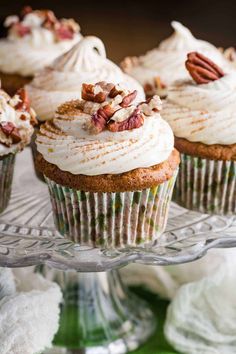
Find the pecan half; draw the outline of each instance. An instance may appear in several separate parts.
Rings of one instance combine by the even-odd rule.
[[[3,122],[1,123],[0,124],[0,128],[2,131],[7,137],[11,137],[12,139],[13,144],[15,143],[19,143],[21,141],[21,137],[19,133],[19,130],[15,127],[13,123],[9,122]]]
[[[109,120],[115,112],[113,108],[109,105],[105,105],[105,106],[99,109],[98,110],[97,112],[92,115],[90,129],[91,133],[96,134],[97,134],[104,130]]]
[[[108,130],[112,132],[118,132],[126,130],[130,130],[135,129],[141,127],[144,123],[144,117],[142,113],[140,112],[139,108],[136,108],[132,114],[125,120],[120,122],[110,121],[107,126]]]
[[[90,84],[83,84],[82,87],[82,94],[81,92],[82,99],[87,100],[85,101],[90,101],[98,103],[103,103],[106,99],[107,94],[106,93],[102,91],[97,94],[94,93],[94,85]]]
[[[129,94],[125,96],[120,104],[121,107],[124,108],[128,107],[134,100],[136,98],[137,94],[137,90],[134,91]]]
[[[197,52],[192,52],[188,54],[188,58],[185,64],[186,67],[192,77],[197,84],[203,84],[208,83],[212,81],[218,80],[220,78],[224,76],[224,72],[213,62],[209,59],[203,55]]]

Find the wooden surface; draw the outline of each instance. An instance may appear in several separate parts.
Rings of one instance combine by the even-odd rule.
[[[28,1],[28,4],[36,8],[50,8],[55,11],[58,17],[73,17],[78,20],[81,26],[83,34],[91,34],[96,35],[102,38],[106,45],[108,56],[117,63],[127,55],[134,55],[141,54],[157,45],[159,41],[171,34],[170,20],[179,20],[189,27],[197,37],[210,41],[216,45],[226,47],[232,45],[236,45],[236,0],[214,0],[200,0],[188,1],[184,0],[140,1],[125,1],[121,0],[117,1],[109,1],[103,0],[95,1],[85,0],[81,1],[63,0],[46,0],[41,1]],[[10,14],[18,13],[27,2],[19,0],[18,1],[0,0],[1,10],[0,17],[1,19]]]

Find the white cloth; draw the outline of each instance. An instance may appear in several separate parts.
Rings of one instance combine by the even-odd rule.
[[[163,267],[147,266],[135,264],[129,266],[121,270],[124,281],[128,284],[134,285],[138,285],[142,284],[152,291],[165,298],[171,299],[172,301],[168,309],[164,332],[167,339],[175,349],[184,354],[236,354],[236,249],[215,249],[210,251],[205,257],[195,262],[174,266]]]
[[[12,271],[8,269],[0,268],[0,354],[33,354],[38,353],[46,348],[51,346],[52,340],[58,329],[59,321],[59,305],[62,299],[62,295],[58,285],[43,278],[41,275],[33,273],[32,268],[20,269]]]
[[[153,292],[158,294],[162,297],[170,300],[174,298],[178,289],[179,289],[181,285],[191,282],[198,281],[204,277],[213,274],[224,261],[228,250],[216,249],[211,249],[206,256],[194,262],[179,265],[162,267],[154,266],[145,266],[142,264],[131,264],[127,267],[121,269],[120,271],[124,282],[129,285],[142,285]]]

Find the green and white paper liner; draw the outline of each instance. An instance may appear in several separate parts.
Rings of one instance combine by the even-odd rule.
[[[10,199],[12,182],[14,169],[15,155],[13,154],[9,154],[5,156],[0,156],[0,213],[6,208]]]
[[[30,143],[33,159],[34,167],[36,175],[41,181],[45,182],[43,174],[37,170],[36,165],[37,151],[36,141],[36,137],[39,131],[39,127],[34,127],[34,132],[31,139],[31,143]]]
[[[112,248],[121,248],[127,246],[135,246],[152,242],[160,236],[165,229],[170,202],[177,173],[168,181],[156,187],[134,192],[102,193],[85,192],[58,185],[53,181],[46,177],[45,178],[48,185],[53,209],[54,219],[57,228],[60,233],[71,240],[82,245],[87,245],[95,247]]]
[[[231,215],[236,213],[236,162],[232,161],[214,160],[205,159],[198,157],[194,157],[185,154],[181,154],[181,162],[179,171],[173,196],[173,200],[180,205],[188,209],[210,214]]]

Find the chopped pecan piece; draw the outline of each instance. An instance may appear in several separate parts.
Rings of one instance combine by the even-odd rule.
[[[11,133],[11,135],[10,135],[12,139],[13,144],[16,144],[20,142],[21,141],[21,137],[19,133],[19,130],[15,127]]]
[[[197,52],[192,52],[188,54],[188,58],[185,64],[188,71],[197,84],[203,84],[208,83],[212,81],[218,80],[220,78],[224,76],[224,72],[213,62],[209,59],[203,55]]]
[[[14,107],[18,110],[24,110],[28,112],[30,111],[30,103],[28,95],[25,89],[23,88],[22,88],[18,90],[16,94],[19,95],[20,98],[20,102]]]
[[[116,88],[118,87],[114,86],[113,87],[110,91],[109,96],[110,98],[114,98],[118,95],[120,95],[124,92],[120,89],[120,90]]]
[[[21,137],[19,133],[19,130],[15,127],[13,123],[9,122],[3,122],[1,123],[0,124],[0,128],[2,131],[7,137],[11,137],[12,139],[13,144],[15,143],[19,143],[21,141]]]
[[[118,132],[126,130],[130,130],[135,129],[141,127],[144,123],[144,117],[142,113],[140,112],[139,108],[136,108],[132,114],[125,120],[120,122],[110,121],[107,126],[108,130],[112,132]]]
[[[98,110],[97,112],[92,115],[91,122],[91,132],[95,134],[97,134],[104,130],[107,124],[107,123],[114,113],[114,109],[109,105],[105,105],[105,106],[99,109]]]
[[[154,78],[155,86],[158,90],[161,90],[166,88],[166,86],[164,82],[163,82],[159,76],[158,76]]]
[[[24,37],[26,35],[31,33],[31,31],[30,27],[24,25],[19,22],[18,23],[14,23],[12,26],[12,30],[20,37]]]
[[[107,95],[106,92],[101,91],[96,94],[95,95],[94,90],[95,86],[91,84],[83,84],[82,87],[82,93],[81,95],[83,100],[90,101],[98,103],[103,103],[106,99]]]
[[[134,91],[125,96],[120,104],[121,107],[124,108],[128,107],[134,100],[136,98],[137,94],[137,90]]]
[[[71,28],[64,24],[60,24],[55,30],[55,35],[58,40],[60,40],[73,39],[74,35],[74,30],[73,32],[72,28]]]

